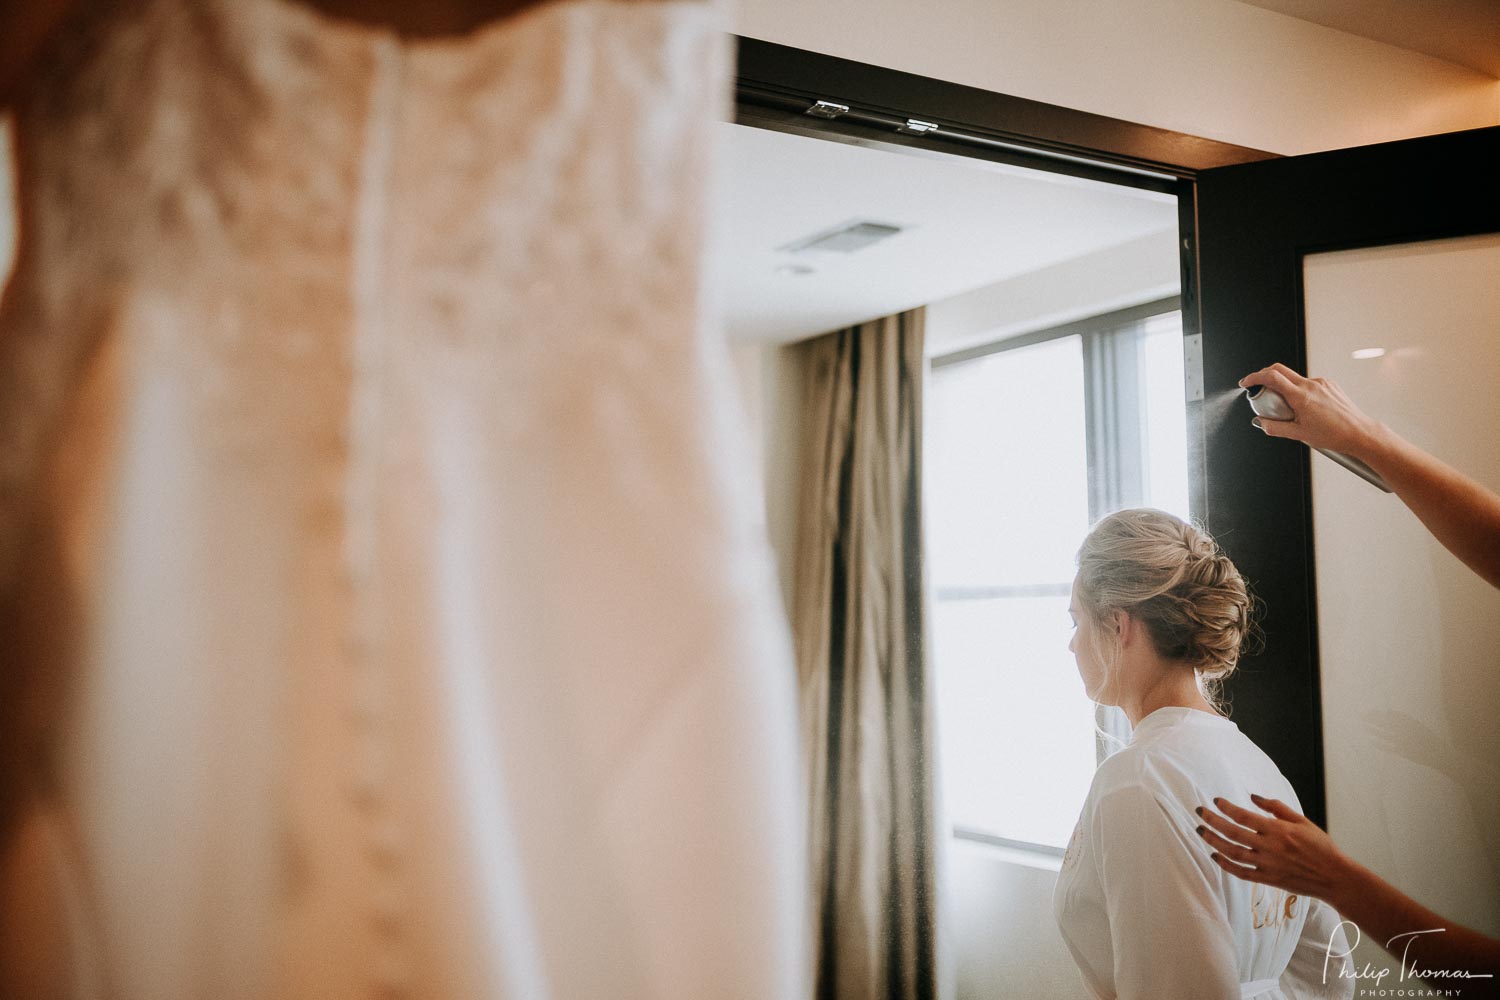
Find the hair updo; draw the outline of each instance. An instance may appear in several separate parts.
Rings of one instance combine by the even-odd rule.
[[[1203,681],[1217,682],[1232,673],[1252,629],[1252,598],[1240,573],[1209,536],[1195,526],[1163,511],[1143,508],[1116,512],[1100,520],[1086,537],[1078,553],[1078,595],[1088,615],[1099,622],[1112,612],[1125,611],[1144,625],[1159,656],[1191,666]]]

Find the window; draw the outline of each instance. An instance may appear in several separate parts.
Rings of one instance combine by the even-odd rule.
[[[935,359],[928,389],[925,498],[933,604],[933,648],[943,800],[956,835],[1062,852],[1100,757],[1094,706],[1085,696],[1070,653],[1068,604],[1076,550],[1093,519],[1116,508],[1146,504],[1188,516],[1189,482],[1181,330],[1175,299]],[[1104,725],[1123,735],[1123,719],[1111,708]]]

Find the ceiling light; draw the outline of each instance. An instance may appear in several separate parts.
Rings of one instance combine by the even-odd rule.
[[[1386,349],[1377,347],[1375,348],[1366,348],[1353,351],[1351,357],[1356,360],[1360,360],[1373,359],[1383,357],[1386,353]]]
[[[832,229],[824,230],[778,248],[778,252],[789,253],[822,252],[851,253],[866,248],[901,232],[903,227],[887,223],[864,220],[857,220],[842,224]]]

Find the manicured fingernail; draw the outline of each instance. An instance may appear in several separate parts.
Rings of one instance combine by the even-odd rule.
[[[1254,793],[1251,793],[1250,798],[1258,804],[1265,801],[1264,797]]]
[[[1217,806],[1222,806],[1223,801],[1222,797],[1216,797],[1211,801]]]
[[[1205,827],[1201,825],[1196,827],[1196,832],[1201,836],[1205,834]]]
[[[1217,852],[1213,852],[1211,855],[1211,860],[1217,862],[1221,859]]]
[[[1195,811],[1199,816],[1203,816],[1204,812],[1203,807],[1199,806],[1201,807],[1196,807]]]
[[[1252,418],[1251,425],[1257,429],[1264,430],[1260,417],[1256,417]]]

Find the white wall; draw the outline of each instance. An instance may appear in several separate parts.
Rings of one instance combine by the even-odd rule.
[[[1329,830],[1347,852],[1409,894],[1448,918],[1500,935],[1500,797],[1500,595],[1440,546],[1400,502],[1315,455],[1313,465],[1313,503]],[[1304,262],[1309,370],[1338,381],[1360,405],[1406,438],[1500,491],[1500,396],[1495,392],[1500,354],[1500,235],[1314,255]],[[1352,351],[1379,346],[1388,352],[1380,359],[1355,360]],[[1367,949],[1370,960],[1387,962],[1376,945]]]
[[[778,576],[786,609],[791,612],[796,535],[796,507],[798,498],[803,375],[795,345],[742,343],[731,346],[745,411],[758,462],[765,502],[764,524],[777,561]]]
[[[926,354],[935,356],[1009,336],[1058,325],[1178,294],[1180,287],[1180,264],[1177,249],[1177,229],[1165,230],[935,302],[928,306]]]
[[[902,0],[738,0],[737,33],[1026,98],[1281,153],[1299,153],[1500,123],[1500,82],[1477,71],[1230,0],[957,0],[920,4]]]
[[[956,1000],[1092,1000],[1057,928],[1050,905],[1058,871],[1053,858],[1039,859],[1031,863],[1017,863],[1010,852],[978,843],[949,840],[945,924],[941,930],[954,954]]]

